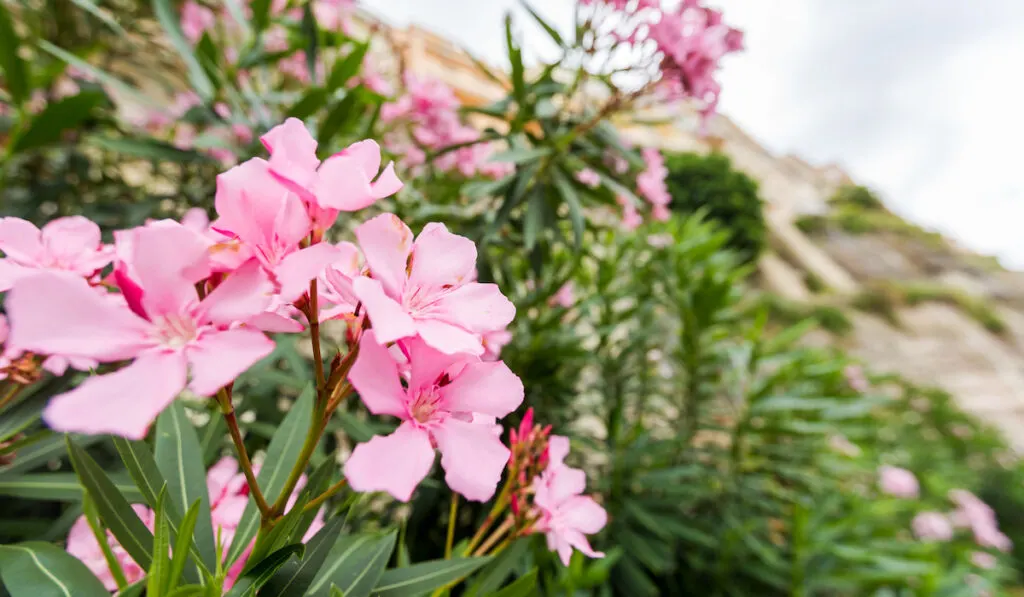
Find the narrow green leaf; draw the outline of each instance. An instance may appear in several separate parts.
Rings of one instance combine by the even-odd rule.
[[[271,0],[253,0],[250,4],[252,11],[252,24],[254,32],[257,34],[261,33],[268,25],[270,20],[270,12]]]
[[[332,584],[330,590],[330,597],[345,597],[343,591],[336,586]]]
[[[122,592],[117,593],[117,597],[142,597],[146,588],[147,581],[144,579],[126,587]]]
[[[313,87],[307,91],[305,95],[296,103],[291,108],[288,113],[288,116],[304,120],[322,108],[326,103],[328,96],[327,90],[317,87]]]
[[[314,394],[313,387],[308,385],[293,405],[271,440],[263,464],[257,477],[257,483],[268,500],[274,500],[284,487],[290,470],[299,456],[311,417]],[[241,518],[227,558],[227,565],[232,564],[248,546],[254,536],[259,525],[259,513],[255,502],[250,498]]]
[[[181,163],[204,162],[212,161],[209,157],[194,151],[181,150],[173,146],[154,139],[97,136],[86,137],[86,142],[108,150],[140,158]]]
[[[110,593],[82,562],[62,549],[50,544],[41,542],[28,542],[15,545],[0,545],[0,577],[11,597],[109,597]]]
[[[152,564],[147,571],[147,597],[164,597],[169,587],[170,563],[167,555],[170,548],[170,533],[167,521],[165,507],[167,496],[166,490],[160,491],[154,513],[153,558]]]
[[[526,206],[526,210],[523,221],[523,230],[524,246],[527,251],[532,250],[536,245],[538,239],[544,226],[544,197],[543,192],[540,188],[535,187]]]
[[[106,96],[100,92],[83,91],[75,95],[66,97],[58,101],[49,103],[42,111],[31,118],[26,129],[12,141],[13,151],[25,151],[42,147],[58,142],[64,132],[78,128],[90,117],[94,109],[106,100]]]
[[[6,409],[0,414],[0,441],[7,440],[26,429],[41,418],[41,413],[48,401],[48,397],[41,392],[23,400],[14,406]]]
[[[327,80],[326,88],[330,93],[341,88],[355,75],[360,71],[364,58],[369,47],[369,42],[363,42],[355,45],[345,57],[335,61],[330,74]]]
[[[298,501],[305,504],[314,499],[327,489],[334,471],[338,469],[336,461],[332,458],[324,458],[322,463],[313,470],[301,492]],[[301,513],[290,536],[297,540],[306,534],[319,512],[318,510],[312,510]],[[319,510],[323,512],[323,507]]]
[[[4,4],[0,1],[0,67],[4,74],[5,86],[15,105],[21,105],[27,98],[30,92],[28,70],[25,61],[19,56],[18,51],[21,42],[14,29],[12,18]]]
[[[552,150],[550,147],[536,147],[534,148],[515,148],[494,154],[489,158],[488,162],[508,162],[518,164],[532,161],[551,154]]]
[[[499,588],[520,563],[531,543],[530,538],[520,538],[503,550],[485,567],[480,572],[466,590],[465,597],[482,597],[490,594]]]
[[[525,70],[521,51],[514,39],[512,28],[512,18],[510,13],[506,13],[505,21],[506,47],[510,63],[513,88],[513,94],[518,102],[523,106],[526,94],[524,75]]]
[[[40,49],[89,74],[105,86],[116,90],[147,106],[161,106],[161,102],[143,93],[138,89],[75,55],[45,40],[39,40],[35,43]]]
[[[154,13],[172,44],[178,52],[187,66],[190,81],[196,91],[204,100],[209,101],[216,93],[213,85],[194,54],[191,46],[182,33],[180,26],[180,18],[171,0],[152,0]]]
[[[209,495],[202,450],[195,429],[186,416],[183,404],[179,401],[175,401],[158,416],[155,428],[155,461],[166,482],[169,501],[176,512],[183,512],[197,499],[200,503],[200,513],[196,523],[194,537],[203,563],[208,570],[214,570],[218,559],[210,515]]]
[[[65,456],[66,448],[63,435],[54,434],[17,451],[16,457],[12,463],[0,468],[0,478],[34,469],[48,462],[61,459]],[[99,442],[104,436],[73,436],[76,442],[83,447]]]
[[[385,571],[373,592],[373,596],[386,597],[416,597],[462,579],[490,561],[491,557],[473,557],[453,560],[438,560],[416,564],[407,568],[395,569]]]
[[[300,561],[287,563],[278,570],[260,593],[260,597],[289,597],[295,595],[305,595],[338,538],[341,529],[345,522],[345,516],[335,516],[326,523],[306,544],[306,550]]]
[[[0,496],[15,497],[27,499],[54,501],[81,501],[83,494],[83,487],[77,476],[72,473],[37,473],[0,479]],[[114,482],[115,488],[130,502],[138,503],[143,501],[142,497],[137,488],[127,479],[121,479]]]
[[[575,250],[579,251],[582,246],[583,236],[585,229],[585,220],[581,204],[579,198],[568,179],[559,170],[554,169],[552,173],[552,180],[561,197],[568,207],[573,233]]]
[[[498,592],[491,594],[494,597],[529,597],[537,594],[537,577],[538,573],[537,569],[533,569],[528,573]]]
[[[72,2],[98,19],[108,26],[116,33],[120,35],[127,35],[127,33],[107,11],[99,7],[91,0],[72,0]]]
[[[329,593],[328,587],[337,586],[346,597],[367,597],[376,585],[384,571],[395,545],[397,534],[396,529],[386,533],[365,533],[343,536],[335,544],[321,569],[306,593],[307,597],[328,597]]]
[[[196,500],[186,513],[176,531],[177,536],[173,550],[170,571],[168,575],[168,587],[175,587],[185,571],[185,566],[188,559],[188,555],[194,548],[193,536],[201,505],[200,501]]]
[[[526,0],[521,0],[521,3],[524,8],[548,34],[556,44],[562,47],[566,47],[563,39],[556,29],[540,16],[530,5]]]
[[[312,84],[319,85],[318,64],[319,42],[319,29],[317,25],[311,2],[306,2],[303,7],[302,12],[302,18],[300,24],[300,30],[304,37],[306,42],[305,53],[306,64]]]
[[[203,450],[203,461],[208,465],[213,464],[220,454],[221,446],[225,436],[227,428],[222,414],[218,411],[214,411],[210,413],[210,418],[206,426],[204,426],[200,434],[200,440]]]
[[[282,518],[278,520],[269,532],[258,536],[248,558],[244,572],[254,566],[272,552],[291,543],[302,542],[302,537],[297,535],[295,531],[299,521],[303,518],[302,510],[307,502],[307,498],[300,498]]]
[[[224,597],[253,597],[257,591],[267,583],[279,569],[295,555],[301,558],[305,550],[305,546],[300,543],[289,545],[274,552],[254,566],[251,570],[238,579],[230,592]]]
[[[144,569],[148,569],[152,559],[151,549],[153,536],[126,499],[118,490],[116,486],[93,459],[68,436],[67,441],[68,451],[73,466],[90,497],[95,504],[103,521],[129,555]]]
[[[348,129],[351,124],[357,120],[361,111],[358,107],[359,103],[358,89],[348,91],[344,98],[331,109],[320,125],[317,137],[321,147],[327,147],[334,137]]]
[[[86,495],[82,502],[82,510],[88,525],[100,548],[109,569],[118,587],[126,587],[128,583],[121,565],[114,554],[107,535],[107,531],[93,502]]]

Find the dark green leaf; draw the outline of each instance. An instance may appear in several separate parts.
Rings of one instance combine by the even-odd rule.
[[[18,52],[20,40],[14,29],[12,18],[4,3],[0,3],[0,67],[4,74],[5,87],[10,94],[15,105],[21,105],[27,98],[30,92],[29,85],[29,75],[26,63],[22,59]]]
[[[209,594],[208,592],[208,588],[201,585],[188,585],[186,586],[179,587],[167,594],[167,597],[203,597]]]
[[[494,597],[528,597],[537,594],[537,578],[538,572],[536,568],[498,592],[491,594]]]
[[[360,43],[355,45],[345,57],[335,61],[327,81],[326,88],[330,93],[340,88],[344,87],[349,80],[360,71],[364,58],[369,47],[369,43]]]
[[[83,488],[77,476],[72,473],[39,473],[20,476],[14,476],[0,479],[0,496],[17,497],[26,499],[64,501],[78,501],[82,499]],[[121,479],[114,482],[116,489],[130,502],[139,503],[143,501],[142,497],[137,488],[127,479]]]
[[[272,553],[253,567],[240,578],[225,597],[253,597],[257,591],[270,580],[277,571],[295,555],[301,558],[306,547],[299,542],[282,548]]]
[[[338,538],[341,529],[345,522],[345,517],[335,516],[326,523],[306,544],[306,549],[300,561],[287,563],[278,570],[260,593],[260,597],[289,597],[295,595],[305,595]]]
[[[487,566],[482,569],[473,582],[466,590],[465,597],[475,597],[488,595],[499,588],[520,563],[531,542],[529,538],[520,538],[499,553]]]
[[[307,597],[329,597],[329,587],[336,586],[341,589],[345,597],[367,597],[377,584],[388,562],[396,541],[397,531],[393,530],[387,533],[365,533],[343,536],[335,544],[312,584],[307,592]]]
[[[328,93],[324,88],[314,87],[307,91],[305,95],[296,103],[291,108],[288,113],[288,116],[304,120],[322,108],[325,104],[328,97]]]
[[[254,32],[258,34],[266,28],[270,19],[270,12],[271,0],[253,0],[250,4],[252,12],[251,22],[253,26]]]
[[[187,66],[189,79],[197,93],[207,102],[215,96],[215,89],[207,74],[199,63],[188,41],[184,36],[180,27],[180,18],[171,0],[151,0],[155,16],[163,28],[169,40],[178,52]]]
[[[196,500],[185,514],[175,532],[177,536],[173,550],[169,576],[169,587],[175,587],[185,570],[186,561],[190,552],[196,551],[194,540],[194,531],[199,515],[200,502]]]
[[[523,222],[523,230],[524,246],[527,251],[532,250],[535,246],[538,238],[544,225],[544,212],[545,208],[543,191],[539,188],[535,187],[527,204]]]
[[[212,161],[209,157],[194,151],[181,150],[173,146],[154,139],[142,139],[144,138],[90,136],[85,141],[108,150],[136,157],[161,161],[169,161],[181,163]]]
[[[118,490],[116,486],[93,459],[68,436],[67,443],[71,462],[82,483],[96,507],[104,523],[117,539],[128,554],[144,569],[148,569],[152,558],[151,551],[153,536],[126,499]]]
[[[416,597],[464,578],[488,562],[491,557],[473,557],[453,560],[438,560],[416,564],[407,568],[395,569],[385,571],[373,592],[373,596],[386,597]]]
[[[155,461],[166,482],[169,503],[176,513],[185,512],[189,505],[198,500],[200,504],[200,512],[195,528],[194,538],[203,562],[208,570],[214,570],[218,559],[210,515],[209,492],[207,485],[203,454],[195,429],[186,416],[183,404],[179,401],[174,401],[157,418],[155,429]]]
[[[359,101],[357,90],[350,90],[341,101],[337,102],[324,119],[320,125],[317,138],[321,147],[327,147],[329,143],[337,135],[348,129],[351,124],[357,120],[360,112],[357,108]]]
[[[513,90],[513,94],[522,107],[525,103],[526,93],[524,75],[525,70],[521,50],[515,41],[512,30],[512,19],[511,14],[506,14],[505,21],[506,46],[511,68]]]
[[[109,597],[110,593],[82,562],[62,549],[48,543],[36,542],[29,542],[16,545],[0,545],[0,576],[11,597]]]
[[[269,444],[264,462],[257,477],[257,483],[268,500],[272,501],[283,489],[291,468],[298,459],[311,417],[314,394],[312,386],[307,386],[286,416]],[[227,558],[228,565],[234,562],[247,547],[254,536],[259,525],[259,511],[254,501],[250,499],[241,518]]]
[[[518,164],[530,162],[545,156],[550,155],[552,151],[550,147],[536,147],[532,148],[516,148],[493,154],[488,161],[493,162],[508,162]]]
[[[170,547],[170,530],[166,520],[165,505],[167,501],[167,495],[166,490],[162,490],[159,494],[154,512],[153,560],[147,571],[147,597],[162,597],[169,587],[169,580],[171,563],[168,558]]]
[[[204,463],[210,465],[216,460],[220,453],[222,443],[227,431],[226,423],[222,414],[218,411],[211,412],[209,422],[202,429],[200,433],[200,439],[203,450]]]
[[[305,54],[306,64],[309,74],[311,80],[314,85],[318,84],[318,68],[319,32],[312,6],[314,2],[306,2],[303,7],[300,29],[306,41]]]
[[[48,104],[42,111],[31,118],[26,129],[14,139],[12,147],[14,151],[24,151],[46,146],[60,141],[64,132],[78,128],[90,117],[94,109],[106,100],[104,93],[84,91]]]
[[[26,447],[17,450],[16,457],[12,463],[0,468],[0,478],[19,472],[31,470],[48,462],[63,458],[66,452],[66,447],[62,435],[54,434],[37,441]],[[101,440],[103,436],[74,436],[76,441],[83,447],[93,444]]]
[[[554,170],[552,174],[554,184],[563,200],[567,204],[574,237],[574,246],[577,251],[582,247],[583,237],[585,226],[585,221],[583,211],[577,194],[568,180],[560,171]]]
[[[26,429],[41,418],[41,413],[49,397],[40,392],[23,400],[14,406],[4,410],[0,415],[0,441],[7,440]]]

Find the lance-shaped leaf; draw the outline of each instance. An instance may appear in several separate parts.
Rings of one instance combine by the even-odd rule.
[[[27,542],[15,545],[0,545],[0,577],[11,597],[109,597],[110,593],[81,561],[54,545],[41,542]]]
[[[461,580],[490,561],[491,557],[473,557],[453,560],[437,560],[415,564],[406,568],[387,570],[382,576],[373,592],[374,597],[416,597]]]
[[[340,589],[345,597],[367,597],[376,585],[384,571],[395,545],[398,531],[393,530],[387,533],[365,533],[343,536],[335,544],[321,569],[305,594],[309,597],[330,597],[331,586]]]

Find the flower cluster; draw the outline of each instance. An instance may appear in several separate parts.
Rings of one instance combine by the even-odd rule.
[[[911,499],[918,497],[920,490],[918,480],[912,472],[902,468],[886,465],[879,466],[879,488],[885,493],[895,497]]]
[[[671,216],[668,207],[671,200],[665,180],[668,174],[662,155],[656,148],[644,148],[641,154],[645,163],[645,170],[638,175],[636,181],[638,193],[652,205],[652,215],[656,220],[665,221]]]
[[[494,152],[494,144],[480,141],[480,134],[477,129],[463,123],[458,112],[461,105],[453,90],[444,83],[435,79],[425,79],[409,76],[405,78],[405,92],[396,100],[383,105],[381,111],[381,122],[398,125],[385,139],[387,148],[394,153],[402,156],[402,166],[409,170],[423,165],[427,158],[427,151],[440,151],[455,146],[461,147],[446,151],[433,160],[433,164],[441,171],[457,171],[466,176],[480,175],[493,178],[503,177],[515,168],[510,164],[487,161]]]
[[[721,59],[726,55],[743,49],[743,32],[723,24],[721,11],[700,6],[700,0],[685,0],[673,4],[673,8],[664,8],[659,0],[581,0],[580,4],[591,8],[586,17],[593,27],[601,33],[610,33],[615,43],[632,47],[635,53],[645,56],[655,72],[648,72],[654,79],[666,99],[694,99],[700,103],[702,113],[707,117],[714,113],[718,102],[720,86],[715,77]]]
[[[234,458],[224,457],[207,471],[207,482],[211,520],[215,536],[219,542],[222,557],[226,556],[249,499],[249,487]],[[83,562],[108,590],[115,591],[118,587],[114,573],[104,555],[103,550],[87,519],[83,514],[71,527],[66,542],[67,551]],[[106,541],[126,581],[130,584],[141,580],[147,572],[138,565],[110,532],[106,530]],[[232,587],[243,570],[255,540],[242,553],[240,558],[226,573],[223,589],[227,591]],[[155,518],[154,511],[142,505],[134,505],[133,509],[150,531],[154,530]],[[324,511],[320,509],[302,539],[306,541],[322,528],[324,523]],[[303,478],[292,494],[290,504],[296,501],[305,481]]]
[[[533,423],[533,410],[529,408],[518,430],[511,430],[512,457],[509,463],[509,501],[517,534],[544,533],[549,548],[558,554],[563,564],[568,565],[573,549],[593,558],[603,557],[604,553],[596,552],[592,549],[586,536],[600,531],[607,524],[607,513],[592,497],[584,495],[586,476],[584,471],[567,466],[564,461],[569,452],[570,444],[568,437],[552,435],[550,426],[542,427]]]

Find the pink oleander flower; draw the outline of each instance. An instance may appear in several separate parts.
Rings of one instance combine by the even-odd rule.
[[[339,252],[338,258],[320,274],[318,290],[319,300],[321,309],[320,316],[321,321],[345,317],[354,314],[359,301],[353,290],[353,280],[362,274],[361,255],[358,248],[351,243],[343,242],[337,244]]]
[[[341,30],[345,27],[347,19],[355,8],[355,0],[316,0],[313,4],[313,10],[317,23],[326,30],[333,31]]]
[[[627,231],[631,231],[636,229],[643,223],[643,219],[639,214],[632,200],[627,197],[619,194],[616,198],[617,203],[621,206],[623,211],[621,225]]]
[[[601,182],[600,175],[592,169],[588,168],[585,168],[576,173],[576,179],[582,184],[591,188],[596,188],[600,186]]]
[[[886,465],[882,465],[879,469],[879,487],[883,492],[896,497],[911,499],[919,496],[919,485],[917,480],[913,473],[905,469]]]
[[[98,271],[110,263],[114,255],[113,248],[102,243],[100,229],[95,223],[81,216],[59,218],[48,222],[41,230],[28,221],[13,217],[0,218],[0,249],[6,256],[0,260],[0,292],[8,290],[19,280],[28,275],[43,271],[64,272],[85,278],[91,277]]]
[[[144,437],[151,422],[186,386],[197,395],[208,397],[272,351],[275,343],[257,330],[236,325],[265,311],[272,287],[255,260],[230,275],[201,301],[194,285],[210,274],[206,246],[196,234],[174,222],[161,222],[133,231],[131,262],[118,264],[115,273],[124,301],[121,305],[94,291],[82,278],[48,272],[22,278],[9,293],[5,304],[11,325],[10,342],[18,348],[42,354],[109,362],[132,360],[131,364],[112,373],[90,377],[75,389],[52,398],[43,417],[54,430],[92,434],[107,433],[137,439]]]
[[[211,226],[215,231],[237,240],[253,255],[269,276],[281,301],[288,303],[300,298],[308,289],[310,282],[341,256],[341,252],[336,246],[323,242],[304,248],[299,245],[314,229],[304,202],[272,175],[268,162],[255,157],[218,176],[215,203],[219,218]]]
[[[193,43],[197,43],[205,31],[213,29],[216,23],[216,16],[213,11],[199,4],[193,0],[186,0],[182,8],[181,19],[181,26],[182,32],[186,39]]]
[[[969,491],[960,489],[950,490],[949,497],[958,506],[952,517],[955,525],[959,527],[967,527],[972,530],[976,543],[982,547],[990,547],[1006,552],[1012,548],[1012,542],[1006,535],[999,531],[998,524],[994,510]]]
[[[582,494],[587,483],[584,471],[566,466],[564,460],[569,450],[569,440],[565,437],[552,435],[548,445],[548,461],[546,469],[534,480],[533,487],[534,494],[533,503],[539,517],[534,526],[535,531],[545,533],[548,548],[558,553],[563,564],[568,566],[574,548],[591,558],[604,557],[603,553],[593,551],[586,536],[600,531],[607,524],[607,512],[592,498]]]
[[[870,384],[865,375],[862,367],[858,365],[852,364],[846,366],[843,371],[844,376],[847,383],[854,391],[862,393],[867,392],[870,388]]]
[[[317,143],[298,119],[291,118],[269,131],[260,139],[270,153],[269,172],[304,201],[316,228],[321,231],[331,227],[339,211],[350,212],[365,208],[380,199],[397,193],[403,185],[395,173],[393,164],[388,164],[378,178],[381,160],[379,146],[372,140],[359,141],[321,162],[316,155]]]
[[[493,495],[509,457],[509,451],[500,441],[501,426],[494,423],[518,407],[524,396],[522,382],[502,362],[481,362],[467,355],[447,355],[432,348],[418,338],[401,343],[410,361],[410,375],[404,388],[398,365],[372,329],[362,335],[359,354],[348,378],[372,414],[397,416],[403,423],[389,436],[378,436],[357,446],[344,466],[344,474],[355,491],[386,491],[400,501],[408,501],[416,487],[428,474],[434,461],[434,447],[439,450],[447,484],[454,491],[473,501],[486,501]]]
[[[671,197],[668,192],[665,180],[668,174],[663,158],[658,150],[653,148],[646,148],[641,152],[646,165],[645,170],[637,176],[637,192],[648,201],[654,208],[653,214],[655,219],[663,221],[668,219],[669,213],[667,207],[671,202]]]
[[[942,542],[949,541],[953,536],[953,526],[950,520],[944,514],[937,512],[929,511],[917,514],[912,521],[911,526],[914,534],[919,540],[929,542]]]
[[[66,542],[66,551],[84,563],[109,591],[117,591],[118,586],[107,562],[102,549],[85,516],[79,517],[70,529]],[[147,571],[139,566],[124,549],[110,531],[106,531],[108,545],[123,572],[128,583],[134,583],[144,578]],[[136,505],[131,507],[151,532],[154,528],[154,514],[152,510],[142,505]]]
[[[485,352],[480,339],[483,334],[503,329],[514,319],[515,307],[494,284],[475,283],[477,254],[475,244],[467,238],[450,233],[442,223],[428,223],[414,242],[411,230],[393,214],[382,214],[360,225],[355,232],[373,278],[359,277],[353,281],[354,294],[362,301],[379,341],[386,343],[417,336],[434,348],[450,354],[461,352],[478,355]]]
[[[976,551],[971,553],[971,563],[980,568],[988,570],[994,569],[998,563],[998,559],[992,554],[986,552]]]
[[[553,295],[549,301],[550,305],[557,305],[565,308],[569,308],[576,304],[575,287],[572,281],[569,281],[562,285],[557,292]]]

